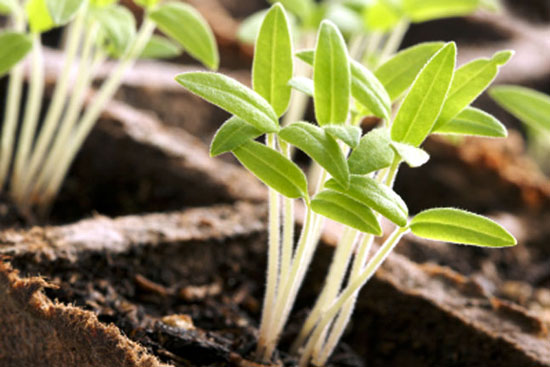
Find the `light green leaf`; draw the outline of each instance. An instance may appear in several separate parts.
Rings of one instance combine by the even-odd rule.
[[[347,35],[352,34],[359,33],[364,31],[363,23],[361,17],[358,13],[347,7],[341,4],[334,2],[332,4],[328,4],[326,11],[325,19],[332,21],[338,28],[342,32]]]
[[[212,141],[210,148],[210,155],[213,157],[233,150],[249,140],[253,140],[263,133],[250,124],[239,118],[235,117],[231,117],[218,129]]]
[[[395,27],[403,17],[402,10],[395,2],[387,0],[378,0],[374,1],[369,1],[364,8],[363,15],[364,23],[367,29],[384,32],[389,31]]]
[[[314,91],[314,87],[313,82],[314,81],[309,78],[300,76],[295,77],[291,78],[288,84],[293,88],[311,97],[313,97]]]
[[[456,58],[456,46],[452,41],[434,55],[418,75],[403,102],[392,125],[391,134],[392,140],[410,144],[415,146],[419,146],[429,134],[440,112],[444,102],[452,80]]]
[[[433,133],[448,134],[467,135],[493,137],[507,137],[507,130],[495,117],[479,109],[471,107],[467,107],[453,119],[449,122],[438,128],[433,130]]]
[[[505,247],[517,245],[516,239],[507,231],[501,226],[488,218],[462,210],[451,208],[436,208],[421,212],[414,217],[410,224],[410,228],[415,235],[428,239],[444,241],[454,243],[480,246],[485,247]]]
[[[159,0],[134,0],[135,3],[140,6],[146,9],[149,9],[153,7],[161,1]]]
[[[316,50],[314,60],[313,81],[314,79],[314,101],[315,115],[319,125],[334,124],[342,124],[346,121],[349,109],[350,89],[350,82],[351,76],[348,55],[345,42],[342,36],[334,24],[328,21],[323,21],[318,32]]]
[[[391,142],[391,146],[395,151],[409,166],[414,168],[421,166],[427,162],[430,158],[429,154],[422,149],[413,146],[408,144],[401,143],[395,142]]]
[[[449,17],[455,17],[467,15],[475,11],[480,4],[480,0],[402,0],[404,12],[415,22],[423,22],[435,19]]]
[[[66,24],[74,17],[84,2],[84,0],[47,0],[47,7],[49,11],[50,16],[52,20],[57,26]]]
[[[352,59],[351,63],[352,83],[352,94],[355,99],[369,110],[376,116],[389,120],[391,111],[391,101],[387,92],[381,82],[377,79],[375,75],[362,65]]]
[[[397,193],[387,186],[369,177],[355,175],[351,175],[351,177],[349,189],[346,189],[333,179],[330,179],[325,185],[326,188],[332,189],[342,193],[368,206],[381,214],[396,224],[402,227],[407,224],[408,209],[405,203]]]
[[[376,70],[375,75],[384,86],[392,101],[398,99],[411,85],[419,72],[433,55],[444,46],[444,42],[427,42],[413,46],[401,51],[387,61]]]
[[[344,155],[335,139],[325,132],[323,129],[306,122],[296,122],[282,129],[278,134],[279,138],[295,146],[303,151],[335,178],[339,183],[345,187],[349,186],[349,169]]]
[[[237,33],[237,37],[241,42],[250,44],[254,44],[265,16],[268,10],[261,10],[249,16],[242,21],[239,26]]]
[[[136,25],[134,16],[127,8],[119,5],[114,5],[112,6],[94,9],[92,13],[94,18],[101,26],[101,30],[107,40],[107,51],[114,57],[121,57],[129,48],[136,34]]]
[[[299,58],[299,59],[312,66],[313,66],[314,61],[315,51],[311,49],[307,49],[309,50],[301,50],[295,53],[295,56]]]
[[[19,6],[19,5],[16,0],[0,0],[0,14],[3,15],[7,15],[17,11]]]
[[[513,51],[501,51],[494,54],[491,59],[478,59],[464,65],[456,70],[453,79],[448,95],[440,114],[434,126],[435,130],[450,121],[479,96],[491,83],[495,78],[498,72],[499,67],[505,64],[513,56]]]
[[[279,2],[283,5],[285,9],[297,16],[303,21],[307,21],[315,8],[314,0],[269,0],[270,3],[274,3]]]
[[[304,174],[297,165],[280,153],[264,145],[254,141],[249,141],[236,148],[233,152],[239,161],[262,181],[267,185],[285,196],[292,198],[308,197],[307,192],[307,182]]]
[[[252,72],[252,79],[253,89],[271,104],[276,114],[280,116],[285,112],[288,106],[290,99],[291,88],[288,83],[292,76],[293,72],[293,55],[291,38],[288,20],[282,6],[278,3],[273,5],[266,15],[262,24],[256,41]]]
[[[374,234],[378,236],[383,233],[374,213],[369,207],[339,192],[332,190],[323,190],[314,197],[311,202],[311,206],[313,211],[328,218],[358,230],[362,232]]]
[[[32,47],[32,41],[29,35],[22,33],[8,31],[0,32],[0,54],[0,78],[5,74],[14,66],[25,57]]]
[[[490,88],[489,94],[499,105],[523,122],[536,129],[550,131],[550,96],[528,88],[518,86],[506,85]]]
[[[326,125],[322,127],[326,132],[334,138],[340,140],[350,147],[353,148],[357,147],[360,141],[362,130],[358,126],[344,125]]]
[[[369,132],[362,137],[357,148],[353,150],[348,160],[349,169],[352,174],[357,174],[364,175],[390,166],[394,159],[395,154],[390,144],[391,143],[388,130],[384,128],[378,128]]]
[[[179,2],[167,2],[160,5],[150,12],[149,16],[157,25],[161,31],[176,41],[193,57],[209,68],[214,70],[218,68],[219,64],[219,58],[218,51],[214,36],[209,26],[200,13],[190,5]]]
[[[175,80],[192,92],[198,95],[213,104],[244,120],[263,132],[277,132],[279,128],[277,116],[270,105],[258,94],[249,88],[233,79],[221,74],[209,72],[190,72],[177,75]]]
[[[54,23],[49,14],[47,5],[46,0],[28,0],[25,4],[25,10],[30,28],[31,32],[36,33],[42,33],[53,28],[54,27]]]
[[[113,4],[119,0],[90,0],[90,4],[94,7],[100,8],[109,6]]]
[[[182,50],[178,44],[164,37],[153,35],[149,40],[141,54],[139,58],[146,59],[164,59],[173,58],[179,55]]]

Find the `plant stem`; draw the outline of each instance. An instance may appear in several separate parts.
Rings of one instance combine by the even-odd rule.
[[[285,284],[288,280],[288,276],[290,271],[293,253],[295,219],[294,206],[294,200],[283,196],[284,223],[283,226],[283,235],[280,272],[280,284]],[[280,145],[283,153],[287,158],[291,159],[291,146],[285,143]]]
[[[398,50],[409,27],[409,21],[405,20],[401,20],[392,31],[389,36],[382,50],[376,66],[380,65],[383,63],[392,55]]]

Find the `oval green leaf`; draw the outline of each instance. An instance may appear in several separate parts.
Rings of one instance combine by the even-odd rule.
[[[377,79],[375,75],[362,65],[354,60],[351,60],[352,86],[352,94],[355,99],[369,110],[376,116],[389,120],[391,111],[391,101],[389,96],[381,82]]]
[[[310,78],[299,76],[295,77],[294,77],[288,82],[289,86],[311,97],[313,97],[314,91],[314,87],[313,82]]]
[[[344,125],[326,125],[322,127],[326,132],[334,138],[340,140],[350,147],[355,149],[359,144],[360,140],[362,131],[358,126]]]
[[[391,142],[391,146],[400,157],[404,161],[411,167],[415,168],[421,166],[427,162],[430,158],[429,154],[422,149],[413,146],[408,144],[401,143],[395,142]]]
[[[166,59],[173,58],[177,56],[181,53],[180,45],[162,36],[152,35],[145,47],[140,56],[141,59]]]
[[[325,132],[323,129],[306,122],[296,122],[282,129],[278,134],[279,138],[295,146],[303,151],[322,167],[344,187],[349,186],[349,169],[344,155],[335,139]]]
[[[348,55],[345,41],[336,26],[329,21],[324,20],[321,24],[317,38],[316,50],[314,60],[313,76],[314,84],[314,106],[316,119],[319,125],[334,124],[343,124],[347,119],[349,108],[351,76]]]
[[[149,15],[161,31],[176,41],[193,57],[209,68],[213,70],[217,69],[219,65],[219,56],[217,47],[213,33],[209,26],[200,13],[190,5],[178,2],[169,2],[162,4],[153,10]]]
[[[512,235],[501,226],[495,222],[485,217],[466,211],[453,208],[435,208],[421,212],[414,217],[410,224],[411,231],[417,236],[429,239],[449,242],[454,243],[487,247],[507,247],[516,245],[517,241]]]
[[[365,26],[367,29],[385,32],[391,31],[403,18],[402,10],[398,3],[392,1],[382,0],[366,2],[363,13],[363,18]]]
[[[278,3],[273,5],[266,15],[263,21],[256,41],[252,71],[252,79],[253,89],[271,104],[276,114],[280,117],[286,110],[290,101],[291,87],[287,84],[292,77],[293,71],[293,57],[292,44],[288,19],[282,6]]]
[[[51,17],[50,17],[46,0],[30,0],[25,3],[25,10],[27,17],[30,29],[32,33],[42,33],[51,29],[55,26],[55,25]]]
[[[307,183],[305,175],[296,164],[280,153],[264,145],[254,141],[249,141],[236,148],[233,152],[239,161],[249,170],[268,186],[285,196],[291,198],[307,198]]]
[[[452,80],[454,71],[456,56],[456,46],[452,41],[434,55],[418,75],[403,102],[392,125],[391,132],[391,136],[392,140],[410,144],[414,146],[419,146],[429,134],[440,112],[444,102]]]
[[[210,155],[213,157],[233,150],[247,141],[252,140],[263,134],[261,131],[257,129],[252,125],[237,117],[233,116],[224,123],[217,131],[212,141],[210,148]]]
[[[378,128],[369,132],[362,137],[358,146],[352,152],[348,160],[349,169],[352,174],[357,174],[364,175],[390,166],[394,159],[394,152],[391,147],[388,130],[384,128]]]
[[[101,25],[101,29],[107,42],[106,48],[108,53],[114,57],[121,57],[129,48],[136,34],[136,25],[134,16],[127,8],[119,5],[114,5],[106,7],[94,9],[92,13],[95,20]]]
[[[84,2],[84,0],[46,0],[49,13],[52,20],[57,26],[63,25],[69,22],[76,14]]]
[[[29,35],[22,33],[8,31],[0,33],[0,51],[0,77],[6,73],[14,66],[25,57],[32,47],[32,41]]]
[[[261,10],[252,14],[240,22],[239,28],[237,32],[237,37],[241,42],[254,45],[260,28],[264,18],[268,10]]]
[[[446,134],[494,137],[502,138],[507,136],[507,131],[504,125],[493,116],[479,109],[471,107],[467,107],[449,122],[438,128],[433,131],[435,133]]]
[[[278,119],[270,104],[254,91],[233,79],[221,74],[209,72],[189,72],[177,75],[175,80],[192,92],[198,95],[213,104],[244,120],[263,132],[276,132],[279,130]]]
[[[470,14],[477,9],[481,2],[480,0],[402,0],[404,13],[415,22],[423,22],[436,19],[450,17],[457,17]]]
[[[405,203],[397,193],[387,186],[378,182],[370,177],[355,175],[351,175],[350,185],[347,190],[332,178],[325,185],[325,187],[342,193],[368,206],[381,214],[396,224],[402,227],[407,224],[408,209]]]
[[[371,233],[378,236],[382,234],[382,230],[373,211],[367,206],[339,192],[332,190],[323,190],[314,197],[311,202],[311,207],[313,211],[328,218],[365,233]]]

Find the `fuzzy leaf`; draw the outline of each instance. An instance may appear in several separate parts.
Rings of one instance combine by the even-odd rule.
[[[340,140],[350,147],[353,148],[357,147],[360,141],[362,131],[358,126],[344,125],[326,125],[322,127],[326,132],[334,138]]]
[[[263,134],[261,131],[257,129],[252,125],[237,117],[231,117],[218,129],[212,141],[210,148],[210,155],[213,157],[233,150],[247,141],[252,140]]]
[[[429,134],[440,112],[444,102],[452,80],[454,70],[456,55],[456,47],[454,43],[449,43],[435,54],[420,72],[414,82],[410,90],[406,96],[400,108],[392,125],[391,134],[392,140],[410,144],[414,146],[419,146]]]
[[[471,107],[467,107],[453,119],[449,122],[438,128],[433,131],[434,133],[478,136],[495,137],[507,137],[507,130],[495,117],[479,109]]]
[[[213,33],[209,26],[200,13],[190,5],[178,2],[169,2],[162,4],[153,10],[149,15],[161,31],[176,41],[193,57],[209,68],[214,70],[218,68],[219,64],[219,58],[218,51]]]
[[[480,3],[480,0],[402,0],[404,12],[415,22],[423,22],[435,19],[450,17],[457,17],[469,14],[476,10]]]
[[[153,35],[149,40],[141,54],[139,58],[146,59],[164,59],[173,58],[179,55],[182,51],[179,45],[171,40],[161,36]]]
[[[291,38],[288,20],[282,6],[277,3],[271,7],[264,19],[256,41],[252,73],[253,77],[252,79],[253,89],[268,101],[272,106],[276,114],[280,116],[285,112],[288,106],[290,99],[291,88],[288,83],[292,76],[293,72],[293,55]]]
[[[136,34],[136,24],[133,14],[125,7],[118,5],[114,5],[112,6],[95,9],[93,13],[94,18],[98,21],[101,26],[101,30],[104,34],[108,41],[107,49],[110,54],[115,57],[121,57],[129,47]]]
[[[335,221],[356,229],[362,232],[374,234],[378,236],[383,233],[374,213],[369,207],[339,192],[332,190],[323,190],[314,197],[311,202],[311,206],[313,211]]]
[[[435,130],[450,121],[479,96],[491,83],[495,78],[498,72],[499,67],[505,64],[513,56],[513,51],[501,51],[494,54],[491,59],[477,59],[466,64],[456,70],[453,79],[448,95],[440,114],[434,126]]]
[[[63,25],[69,22],[76,14],[84,2],[83,0],[46,0],[49,13],[52,20],[56,25]]]
[[[391,146],[400,157],[411,167],[415,168],[423,165],[429,160],[430,156],[423,149],[415,147],[411,145],[402,143],[395,142],[391,142]]]
[[[55,26],[55,25],[51,17],[50,17],[46,0],[30,0],[25,3],[25,10],[27,17],[30,29],[32,33],[42,33],[51,29]]]
[[[295,146],[303,151],[322,167],[339,182],[342,186],[347,187],[349,184],[349,171],[346,159],[335,139],[325,132],[323,129],[306,122],[297,122],[291,124],[280,131],[278,135],[281,139]]]
[[[0,33],[0,51],[0,77],[6,73],[14,66],[25,57],[32,47],[32,41],[29,35],[22,33],[7,31]]]
[[[298,198],[302,197],[307,198],[307,182],[304,174],[297,165],[280,153],[264,145],[254,141],[249,141],[236,148],[233,152],[239,161],[249,170],[258,177],[261,181],[281,194],[290,198]]]
[[[348,160],[349,167],[352,174],[358,174],[362,175],[370,173],[389,166],[391,165],[394,159],[394,152],[391,147],[388,130],[383,128],[378,128],[369,132],[362,137],[358,146],[352,152]]]
[[[186,88],[213,104],[244,120],[263,132],[276,132],[279,130],[278,119],[270,104],[254,91],[233,79],[221,74],[209,72],[189,72],[177,75],[176,80]]]
[[[512,235],[501,226],[488,218],[462,210],[451,208],[435,208],[421,212],[414,217],[410,224],[411,229],[414,234],[420,237],[454,243],[487,247],[506,247],[516,245],[517,241]]]
[[[529,88],[507,85],[493,87],[489,92],[490,96],[502,107],[523,122],[536,129],[550,131],[550,96]]]
[[[291,78],[288,84],[293,88],[313,98],[314,90],[313,82],[314,81],[309,78],[300,76],[295,77]]]
[[[391,101],[387,92],[381,82],[377,79],[375,75],[362,65],[352,59],[351,63],[352,83],[352,94],[355,99],[369,110],[376,116],[389,120],[391,111]]]
[[[342,124],[346,121],[349,109],[350,92],[350,71],[349,60],[345,41],[335,25],[328,21],[322,21],[318,35],[314,63],[313,77],[314,83],[314,101],[315,115],[319,125],[334,124]]]
[[[376,70],[375,75],[384,86],[392,101],[398,99],[411,85],[420,71],[432,56],[444,46],[444,42],[426,42],[410,47],[401,51],[387,61]]]
[[[368,206],[381,214],[396,224],[402,227],[407,224],[408,209],[405,203],[397,193],[387,186],[378,182],[370,177],[355,175],[351,175],[351,177],[349,189],[346,189],[333,179],[330,179],[325,185],[326,188],[335,190],[344,194]]]

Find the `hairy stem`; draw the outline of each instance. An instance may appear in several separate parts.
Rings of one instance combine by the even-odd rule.
[[[280,278],[280,284],[285,284],[288,280],[288,275],[290,271],[293,253],[295,219],[294,204],[294,200],[283,196],[284,225],[283,223],[283,236],[281,257]],[[291,159],[291,150],[289,144],[282,144],[281,149],[287,158]]]

